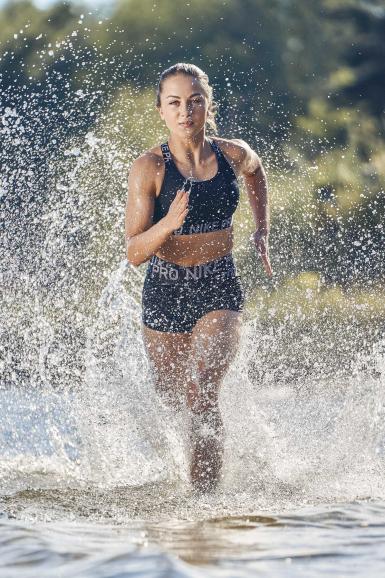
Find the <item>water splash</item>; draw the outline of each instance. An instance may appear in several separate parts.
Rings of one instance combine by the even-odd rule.
[[[85,371],[81,387],[56,393],[46,384],[44,389],[8,388],[1,391],[7,420],[2,419],[1,454],[7,457],[1,468],[2,479],[15,488],[98,487],[102,490],[121,487],[143,487],[150,484],[155,494],[167,485],[182,496],[188,489],[188,417],[186,412],[175,412],[164,406],[155,393],[141,338],[138,298],[137,271],[123,261],[112,274],[98,301],[98,314],[87,330],[85,350]],[[354,372],[348,372],[344,379],[304,380],[300,390],[290,382],[290,373],[286,382],[260,384],[255,381],[252,370],[261,347],[272,347],[255,319],[245,323],[239,354],[224,382],[220,400],[226,432],[224,478],[221,486],[222,506],[244,508],[252,503],[261,505],[304,503],[339,500],[353,500],[358,497],[383,496],[384,490],[384,342],[377,342],[370,353],[356,357]],[[32,436],[28,432],[37,430],[41,432]]]
[[[181,499],[188,488],[188,414],[171,412],[156,395],[143,347],[140,328],[140,288],[144,270],[135,270],[124,259],[123,227],[126,178],[130,162],[144,149],[145,139],[134,133],[127,145],[120,122],[125,114],[142,128],[152,114],[153,102],[142,93],[143,113],[137,112],[137,90],[127,87],[117,103],[106,99],[99,108],[96,87],[69,95],[77,110],[63,100],[60,120],[39,97],[23,92],[19,95],[7,93],[6,105],[1,110],[2,164],[1,197],[4,201],[5,233],[1,273],[4,290],[1,297],[2,367],[1,397],[0,476],[4,493],[49,489],[102,491],[122,487],[136,488],[146,486],[150,497],[141,510],[141,495],[130,511],[142,515],[152,509],[160,494],[182,496],[179,503],[163,500],[164,508],[195,509]],[[338,322],[327,328],[323,320],[313,318],[302,335],[303,326],[288,314],[283,323],[266,325],[257,309],[247,310],[239,354],[225,381],[220,400],[226,432],[224,479],[218,496],[201,503],[200,512],[217,504],[218,512],[233,508],[238,511],[271,505],[354,499],[363,496],[384,497],[384,342],[379,338],[363,350],[355,339],[360,329],[349,319],[337,329]],[[255,281],[255,262],[248,260],[247,223],[245,219],[242,244],[237,250],[241,273],[251,286]],[[73,132],[76,122],[68,119],[83,106],[85,121],[77,135]],[[154,127],[146,139],[159,143],[160,129]],[[292,234],[289,221],[281,220],[283,238]],[[97,109],[98,122],[92,125],[88,122]],[[57,88],[49,84],[47,95],[53,97]],[[338,349],[343,340],[347,343],[343,353]],[[163,489],[171,486],[172,494]]]

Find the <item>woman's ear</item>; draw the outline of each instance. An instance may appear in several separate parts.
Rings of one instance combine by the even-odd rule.
[[[162,120],[164,120],[163,111],[162,112],[161,107],[157,107],[159,106],[156,107]]]

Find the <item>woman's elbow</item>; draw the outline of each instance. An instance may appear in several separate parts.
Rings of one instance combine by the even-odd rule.
[[[129,264],[135,267],[137,267],[142,263],[137,260],[134,259],[129,256],[127,256],[127,260]]]
[[[139,259],[137,254],[134,252],[127,250],[126,255],[127,260],[129,263],[130,264],[136,267],[137,267],[144,262],[143,261]]]
[[[128,262],[132,265],[136,267],[137,267],[142,264],[145,260],[146,259],[140,258],[140,256],[137,250],[133,247],[129,240],[126,243],[126,257]]]
[[[136,253],[132,245],[130,238],[126,238],[126,258],[129,263],[130,264],[136,266],[138,265],[138,261],[136,257]]]

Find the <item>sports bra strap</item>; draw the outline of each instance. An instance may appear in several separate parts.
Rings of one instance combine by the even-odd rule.
[[[233,168],[223,152],[218,144],[215,140],[211,139],[210,138],[210,142],[217,156],[218,160],[218,166],[223,168],[226,174],[232,179],[234,178],[237,179]]]
[[[231,175],[234,176],[234,172],[232,168],[219,146],[215,140],[208,138],[208,140],[216,155],[218,160],[218,166],[220,170],[223,165],[225,166],[225,172],[230,172]],[[171,152],[169,148],[168,142],[166,142],[161,144],[161,148],[163,157],[165,163],[166,169],[171,166],[176,167],[172,157]]]
[[[161,148],[163,157],[165,163],[172,161],[172,156],[167,142],[161,144]],[[217,155],[221,156],[221,151],[218,145],[214,140],[210,139],[208,139],[209,142]]]
[[[161,143],[161,147],[163,158],[165,163],[168,163],[173,160],[172,159],[171,153],[167,142],[162,144]]]
[[[220,148],[216,142],[212,139],[208,139],[214,150],[217,154],[221,155],[222,152]]]

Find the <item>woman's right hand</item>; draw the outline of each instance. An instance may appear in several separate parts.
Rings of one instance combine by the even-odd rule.
[[[170,205],[168,212],[163,219],[165,225],[171,234],[175,230],[179,229],[183,224],[186,217],[188,213],[188,209],[189,193],[182,190],[178,190],[174,199]]]

